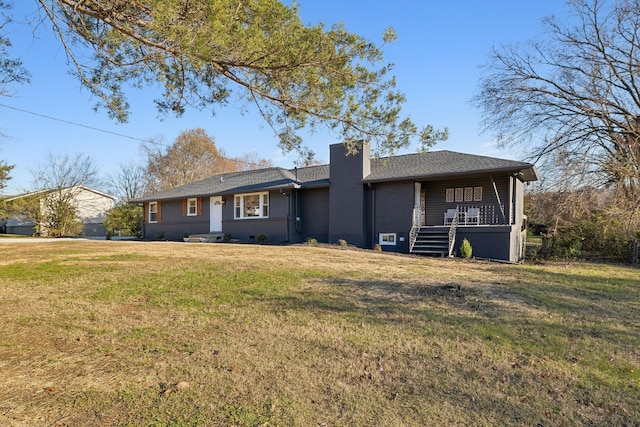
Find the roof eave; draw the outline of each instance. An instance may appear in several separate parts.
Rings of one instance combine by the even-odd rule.
[[[275,191],[283,189],[298,189],[302,186],[296,183],[289,183],[282,185],[259,187],[248,189],[238,188],[234,188],[227,190],[215,192],[195,193],[187,195],[158,197],[146,197],[138,198],[128,202],[138,204],[159,201],[179,200],[187,198],[209,197],[216,196],[225,196],[235,194],[251,192],[271,191]]]
[[[520,168],[509,167],[484,170],[477,170],[460,172],[456,172],[433,174],[428,174],[410,175],[398,177],[393,177],[374,179],[364,178],[361,182],[366,183],[389,182],[411,180],[435,180],[443,178],[448,178],[458,176],[465,176],[481,174],[504,173],[512,173],[519,172],[520,176],[523,181],[535,181],[540,178],[534,165],[524,165]]]

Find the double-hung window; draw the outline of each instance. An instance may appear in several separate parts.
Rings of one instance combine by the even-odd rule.
[[[149,215],[148,219],[149,223],[156,223],[158,219],[158,203],[156,202],[150,202],[149,205],[149,209],[148,213]]]
[[[261,193],[256,193],[237,195],[234,198],[234,219],[259,218],[269,218],[269,196],[268,192],[263,192]]]
[[[187,216],[196,216],[198,212],[197,211],[198,199],[196,198],[191,198],[187,199]]]

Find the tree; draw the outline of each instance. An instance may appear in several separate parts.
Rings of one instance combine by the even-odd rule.
[[[304,148],[298,151],[298,158],[293,163],[298,167],[304,167],[323,164],[321,162],[315,159],[315,153],[312,149]]]
[[[30,78],[29,74],[22,66],[22,62],[18,59],[10,58],[6,49],[12,45],[6,34],[7,30],[7,26],[11,23],[11,19],[5,12],[11,8],[10,4],[0,0],[0,97],[5,97],[12,96],[11,85],[14,83],[24,83],[29,82]],[[0,190],[6,187],[6,181],[10,178],[8,174],[14,166],[7,165],[5,161],[0,161]],[[6,136],[0,132],[0,137]],[[5,211],[2,216],[7,216]]]
[[[251,152],[233,159],[231,159],[236,165],[236,169],[239,171],[245,171],[268,168],[275,166],[272,161],[268,159],[260,158],[256,151]]]
[[[33,187],[37,190],[54,190],[79,186],[96,186],[101,185],[99,177],[98,170],[90,156],[79,154],[72,155],[66,154],[55,154],[50,152],[45,154],[44,161],[39,165],[38,169],[31,171],[33,178]]]
[[[9,165],[4,161],[0,161],[0,190],[6,189],[7,181],[11,179],[10,173],[11,171],[14,167],[14,165]]]
[[[238,97],[255,106],[279,140],[283,151],[297,149],[303,146],[299,131],[323,126],[335,133],[353,150],[357,150],[365,139],[386,153],[407,146],[416,138],[426,147],[447,136],[446,131],[436,131],[429,125],[420,130],[411,120],[400,115],[405,96],[397,90],[395,78],[390,75],[392,65],[382,65],[384,44],[396,40],[393,29],[386,29],[380,46],[346,30],[343,26],[305,25],[301,22],[296,2],[288,5],[279,0],[110,0],[37,0],[46,20],[60,40],[79,81],[95,95],[111,116],[121,121],[127,121],[129,107],[123,88],[127,82],[139,87],[151,82],[160,84],[165,92],[155,102],[160,112],[180,115],[189,107],[201,109],[225,104],[231,97]],[[81,57],[89,51],[89,58]]]
[[[0,96],[11,96],[12,94],[10,87],[12,83],[24,83],[29,81],[29,74],[22,66],[22,62],[17,59],[10,58],[6,49],[12,45],[6,35],[7,27],[11,22],[11,20],[4,11],[10,10],[10,5],[0,0]],[[9,174],[15,165],[9,165],[4,161],[0,160],[0,190],[6,189],[6,182],[11,178]],[[0,203],[0,221],[6,222],[8,214],[7,209],[4,203]],[[4,136],[1,132],[0,136]]]
[[[9,174],[14,167],[14,165],[9,165],[4,161],[0,161],[0,191],[6,187],[6,182],[11,178]],[[6,201],[0,195],[0,228],[4,229],[9,217],[9,207]]]
[[[509,45],[493,51],[481,83],[481,89],[475,100],[483,112],[485,129],[494,132],[500,145],[519,145],[527,148],[531,158],[546,165],[546,174],[556,174],[557,179],[576,188],[587,186],[599,188],[609,186],[616,190],[618,203],[624,204],[626,229],[629,235],[637,228],[640,204],[640,87],[637,70],[640,65],[640,0],[623,0],[612,2],[597,0],[570,0],[568,4],[572,13],[570,21],[563,23],[552,17],[545,19],[545,38],[525,45]]]
[[[237,170],[235,162],[226,158],[224,151],[218,149],[213,138],[200,128],[183,131],[170,147],[156,141],[141,146],[147,155],[147,162],[146,171],[148,191],[153,192],[172,188],[218,174]]]
[[[145,171],[141,166],[131,163],[126,164],[120,164],[118,170],[109,177],[108,182],[112,194],[117,197],[119,201],[128,202],[145,194],[146,190],[146,177]]]
[[[130,201],[143,195],[146,191],[146,178],[144,169],[136,164],[128,163],[130,164],[121,164],[118,171],[110,176],[109,182],[112,193],[119,199],[114,207],[106,212],[104,224],[109,234],[117,232],[123,235],[137,236],[141,234],[142,228],[143,211],[142,207],[132,203]]]
[[[23,68],[22,63],[19,59],[9,58],[7,48],[11,46],[10,40],[7,36],[7,27],[12,21],[7,13],[12,6],[4,1],[0,0],[0,96],[11,96],[12,94],[10,87],[14,83],[25,83],[30,81],[30,74]]]
[[[142,232],[143,211],[142,207],[132,203],[125,202],[120,200],[113,208],[106,212],[104,223],[108,234],[113,234],[117,231],[120,235],[131,236],[140,236]]]

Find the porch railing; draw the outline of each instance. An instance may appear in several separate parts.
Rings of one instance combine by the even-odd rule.
[[[456,233],[459,217],[459,211],[460,211],[459,207],[456,207],[455,215],[454,215],[450,224],[448,235],[448,256],[451,257],[453,256],[453,250],[455,243]]]
[[[412,214],[412,227],[410,231],[409,238],[409,253],[413,250],[420,228],[422,215],[422,210],[419,208],[414,208]]]
[[[467,225],[504,225],[509,224],[504,214],[505,210],[505,206],[502,204],[470,204],[468,205],[458,205],[457,208],[460,213],[458,224],[458,226]]]

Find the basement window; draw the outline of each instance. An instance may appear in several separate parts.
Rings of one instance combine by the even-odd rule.
[[[379,244],[382,245],[396,245],[396,233],[380,233],[379,236]]]

